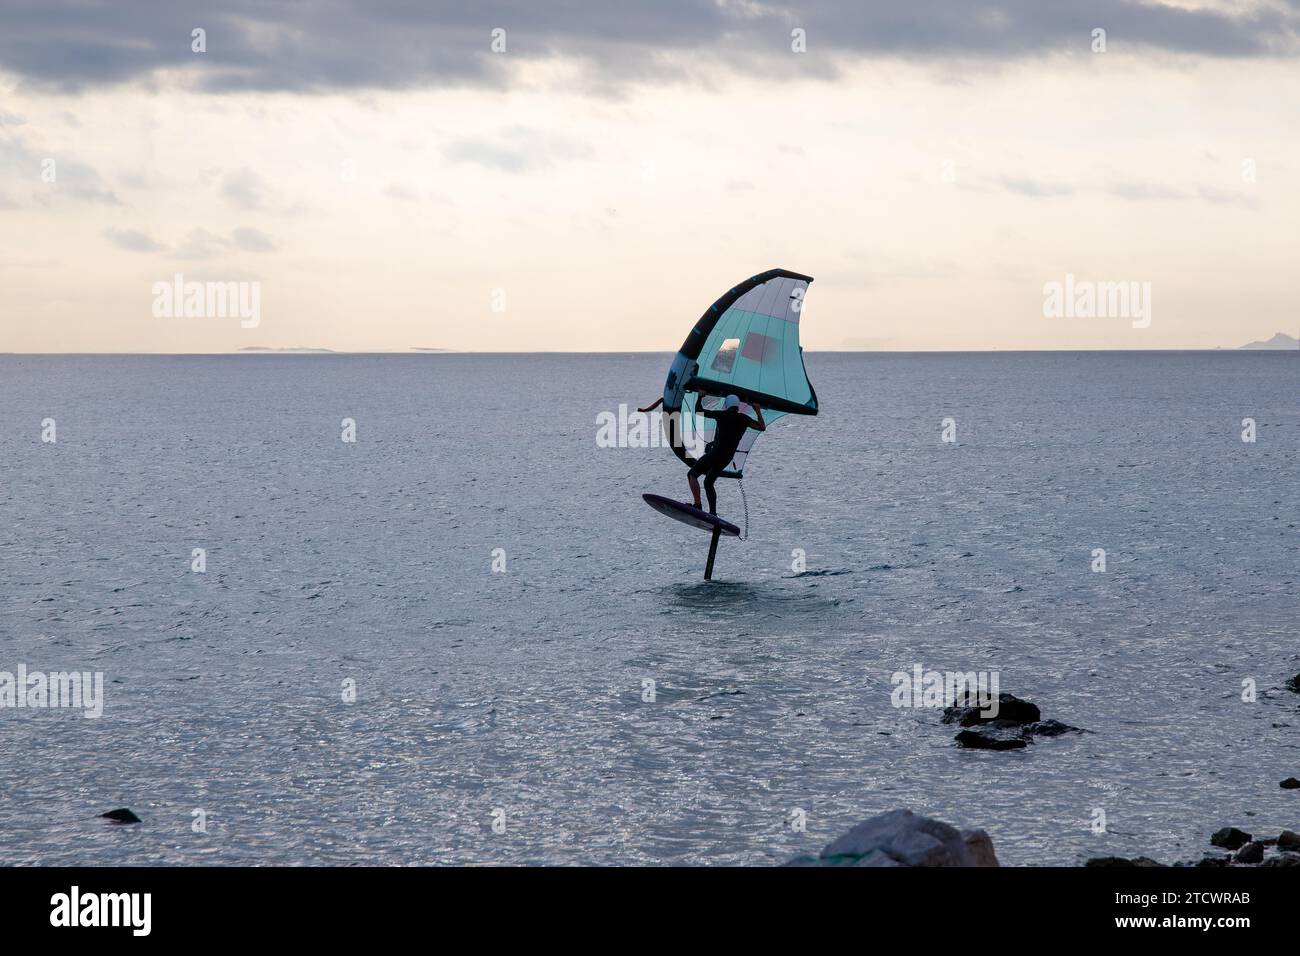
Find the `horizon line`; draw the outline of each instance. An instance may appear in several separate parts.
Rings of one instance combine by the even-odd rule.
[[[441,349],[341,350],[317,347],[286,348],[267,347],[226,351],[199,352],[133,351],[70,351],[52,352],[30,351],[0,351],[0,356],[154,356],[164,357],[185,356],[237,356],[294,355],[316,356],[377,355],[441,356],[452,355],[673,355],[675,350],[668,349],[614,350],[505,350]],[[982,354],[1005,353],[1011,354],[1088,353],[1285,352],[1300,352],[1300,344],[1295,348],[1251,348],[1244,346],[1223,346],[1192,348],[1052,348],[1030,349],[1006,348],[960,349],[802,349],[813,354]]]

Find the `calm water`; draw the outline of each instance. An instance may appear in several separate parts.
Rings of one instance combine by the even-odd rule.
[[[646,508],[642,491],[685,495],[684,469],[667,449],[597,449],[596,414],[658,396],[668,356],[480,356],[0,357],[0,670],[102,670],[108,700],[98,721],[64,710],[0,710],[0,863],[772,863],[815,850],[862,818],[898,805],[990,831],[1004,864],[1073,864],[1091,855],[1144,853],[1169,861],[1196,857],[1212,829],[1231,823],[1261,832],[1300,825],[1300,799],[1277,782],[1300,771],[1300,698],[1277,688],[1300,669],[1300,353],[1077,354],[807,355],[822,416],[781,422],[759,440],[747,470],[750,540],[722,542],[714,583],[701,582],[707,538]],[[890,675],[918,663],[939,670],[997,669],[1002,689],[1038,702],[1046,715],[1095,731],[1006,754],[960,751],[935,710],[892,708]],[[95,814],[129,805],[145,823],[113,828]],[[744,523],[735,483],[720,483],[722,513]],[[957,420],[957,444],[939,441],[943,417]],[[357,443],[340,441],[340,419],[356,419]],[[1242,418],[1258,421],[1258,442],[1241,442]],[[206,574],[190,572],[192,549],[206,548]],[[1095,808],[1106,810],[1109,833],[1090,833]],[[1107,549],[1107,572],[1091,572],[1092,549]],[[57,443],[39,441],[44,418],[56,419]],[[1258,702],[1241,702],[1244,678],[1258,682]],[[788,826],[794,808],[807,811],[806,834]],[[193,810],[207,811],[207,833],[192,832]],[[506,574],[492,573],[493,549],[504,549]]]

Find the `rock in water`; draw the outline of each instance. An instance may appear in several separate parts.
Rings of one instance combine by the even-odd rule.
[[[1249,842],[1238,851],[1234,858],[1235,862],[1249,864],[1257,864],[1263,861],[1264,857],[1264,845],[1259,842]]]
[[[1284,789],[1300,789],[1300,780],[1294,777],[1290,777],[1280,782],[1279,786]]]
[[[1024,728],[1025,735],[1030,736],[1036,735],[1052,737],[1068,733],[1084,733],[1085,731],[1079,728],[1067,725],[1060,721],[1053,719],[1035,721]]]
[[[1022,736],[1001,736],[989,731],[961,730],[955,738],[960,746],[972,749],[982,749],[1000,751],[1025,748],[1028,744]]]
[[[142,822],[129,808],[118,808],[102,814],[100,816],[113,822],[119,824],[133,824]]]
[[[1300,675],[1299,673],[1285,682],[1284,686],[1293,692],[1300,693]]]
[[[946,723],[955,723],[967,729],[957,733],[956,740],[961,747],[1001,751],[1024,748],[1035,736],[1054,737],[1069,733],[1085,733],[1079,728],[1073,727],[1056,720],[1042,720],[1039,706],[1006,693],[998,695],[998,710],[996,714],[989,713],[970,703],[973,698],[969,695],[957,698],[952,706],[945,708],[942,719]]]
[[[865,820],[823,849],[815,864],[821,866],[926,867],[999,866],[991,839],[983,829],[960,831],[944,822],[914,814],[907,809],[897,809]],[[803,858],[793,861],[792,865],[810,865],[811,861]]]
[[[998,708],[996,714],[987,713],[976,706],[960,706],[956,705],[945,708],[943,718],[944,723],[957,723],[964,728],[993,721],[1004,722],[1008,725],[1030,724],[1042,720],[1039,708],[1031,702],[1025,701],[1007,693],[1000,693],[998,699]]]
[[[1213,834],[1210,841],[1217,847],[1226,848],[1226,851],[1212,851],[1197,863],[1176,863],[1175,866],[1216,867],[1300,867],[1300,834],[1284,829],[1277,838],[1254,837],[1236,828],[1226,827]]]
[[[1212,836],[1210,841],[1212,845],[1231,850],[1236,850],[1251,842],[1252,835],[1233,827],[1225,827],[1215,832]]]
[[[965,843],[971,866],[987,866],[994,867],[999,866],[990,835],[982,829],[965,829],[960,832],[964,843]]]

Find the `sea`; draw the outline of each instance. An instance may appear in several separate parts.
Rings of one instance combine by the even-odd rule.
[[[1278,783],[1300,773],[1300,696],[1283,685],[1300,667],[1300,352],[806,353],[821,413],[781,418],[755,443],[742,483],[719,480],[720,512],[748,535],[721,539],[713,581],[702,579],[709,536],[646,507],[643,492],[688,497],[683,464],[656,440],[599,441],[600,422],[660,396],[669,354],[279,354],[212,356],[0,356],[0,864],[65,865],[775,865],[818,850],[868,816],[901,807],[990,834],[1002,864],[1070,866],[1105,854],[1195,861],[1222,825],[1265,834],[1300,826],[1300,793]],[[899,691],[917,674],[983,672],[1050,718],[1083,729],[1005,753],[960,748],[939,704]],[[86,674],[83,700],[22,697],[35,675]],[[98,815],[125,806],[142,822],[117,826]]]

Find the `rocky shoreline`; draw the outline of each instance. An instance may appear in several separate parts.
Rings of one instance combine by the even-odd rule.
[[[1000,867],[990,835],[982,829],[960,829],[950,824],[900,808],[869,818],[827,845],[818,855],[804,855],[788,861],[784,866],[939,867]],[[1225,827],[1210,837],[1212,848],[1198,861],[1173,863],[1173,867],[1300,867],[1300,833],[1284,829],[1277,837],[1259,838],[1233,827]],[[1110,856],[1087,859],[1084,867],[1162,867],[1169,866],[1147,857],[1128,858]]]
[[[827,845],[818,855],[804,855],[788,861],[785,866],[936,867],[1000,866],[990,835],[982,829],[963,829],[900,807],[869,818]],[[971,696],[956,700],[943,711],[942,722],[962,727],[954,739],[959,747],[995,751],[1021,750],[1041,739],[1092,732],[1051,719],[1044,720],[1037,704],[1001,692],[994,708],[991,700],[977,701]],[[1144,856],[1130,858],[1111,856],[1088,858],[1083,867],[1300,867],[1300,833],[1286,828],[1274,837],[1259,837],[1230,825],[1217,831],[1209,838],[1210,847],[1199,860],[1166,864]],[[1285,689],[1300,694],[1300,673],[1284,683]],[[1300,789],[1300,780],[1290,776],[1278,784],[1284,789]]]
[[[1259,838],[1234,827],[1225,827],[1213,833],[1209,842],[1216,850],[1207,851],[1200,861],[1173,863],[1173,867],[1300,867],[1300,833],[1284,829],[1277,837]],[[1163,867],[1167,865],[1148,858],[1097,857],[1089,859],[1084,865],[1090,867]]]

